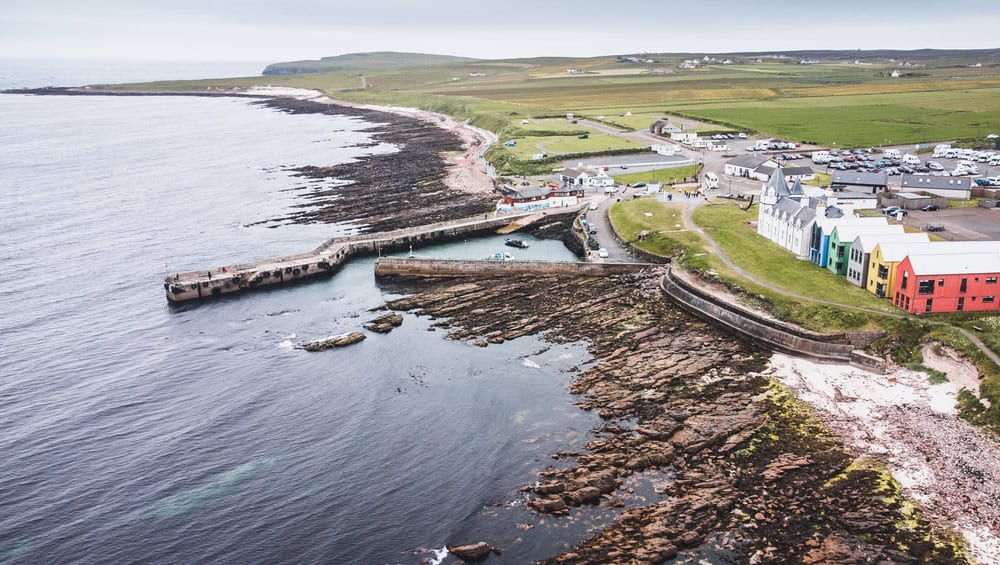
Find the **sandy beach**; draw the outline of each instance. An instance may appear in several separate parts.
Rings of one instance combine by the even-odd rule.
[[[319,91],[315,90],[281,87],[255,87],[241,91],[249,95],[299,99],[334,105],[390,113],[419,119],[433,124],[456,135],[462,141],[463,151],[459,154],[447,156],[448,172],[445,181],[446,185],[453,190],[478,195],[488,195],[494,191],[493,179],[487,174],[485,163],[482,159],[482,153],[498,139],[491,132],[470,126],[443,114],[412,108],[366,104],[359,104],[331,98]]]

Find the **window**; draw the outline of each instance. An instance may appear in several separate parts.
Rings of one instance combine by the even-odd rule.
[[[925,307],[925,312],[928,313],[932,312],[932,307],[933,299],[927,299]]]
[[[903,275],[901,283],[901,287],[902,291],[907,289],[908,277],[908,273],[903,271]]]
[[[879,279],[887,279],[888,277],[888,267],[884,265],[879,265],[877,275]]]
[[[925,295],[934,293],[934,280],[921,280],[918,284],[918,294]]]
[[[945,283],[945,279],[939,279],[938,282],[938,287],[943,287]]]
[[[844,256],[844,247],[842,246],[838,246],[837,255],[838,258],[843,258]]]
[[[981,299],[983,303],[994,303],[995,301],[995,297],[993,296],[985,296]]]
[[[985,284],[997,284],[997,277],[987,277],[985,280]]]
[[[963,278],[962,280],[961,278],[960,288],[960,292],[964,294],[967,290],[967,279]]]

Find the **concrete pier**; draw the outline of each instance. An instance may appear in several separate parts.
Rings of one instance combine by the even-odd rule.
[[[576,214],[582,209],[582,205],[551,209],[543,212],[519,213],[465,219],[379,233],[332,238],[310,252],[177,274],[165,278],[163,285],[168,301],[181,302],[213,297],[331,275],[350,257],[360,254],[373,254],[381,250],[404,249],[446,239],[482,232],[494,231],[516,223],[520,228],[533,222]]]

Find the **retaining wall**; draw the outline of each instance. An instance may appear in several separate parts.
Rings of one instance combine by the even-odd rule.
[[[724,327],[771,349],[798,356],[806,357],[819,362],[850,364],[875,372],[884,372],[884,361],[855,350],[851,344],[830,342],[837,335],[826,336],[751,314],[744,310],[699,291],[688,283],[674,276],[668,271],[660,282],[662,291],[681,307],[699,317]],[[838,339],[843,339],[842,333]]]
[[[576,262],[474,260],[432,259],[389,257],[382,257],[375,261],[375,275],[381,277],[418,277],[437,276],[444,277],[492,274],[569,274],[579,276],[604,276],[618,274],[634,273],[656,266],[644,263],[610,263]]]

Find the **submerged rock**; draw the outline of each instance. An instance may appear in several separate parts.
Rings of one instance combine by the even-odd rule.
[[[362,332],[351,332],[332,336],[305,344],[300,348],[311,352],[320,351],[332,348],[338,348],[347,346],[363,340],[367,337]]]

